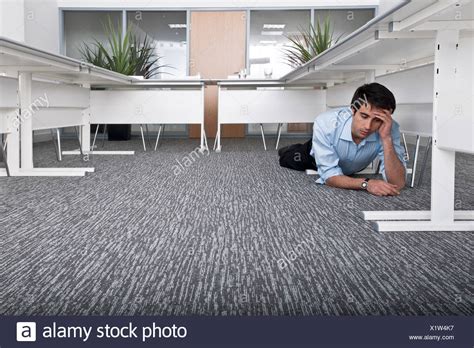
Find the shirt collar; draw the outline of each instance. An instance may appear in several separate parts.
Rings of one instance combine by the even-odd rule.
[[[343,129],[340,138],[344,140],[353,142],[352,133],[352,124],[353,116],[350,116],[346,121],[343,127]],[[359,145],[363,145],[367,142],[379,141],[378,140],[378,135],[376,131],[369,136],[367,138],[363,139]]]
[[[343,129],[340,138],[347,141],[353,141],[351,129],[352,123],[352,116],[350,116],[346,121],[343,127]]]

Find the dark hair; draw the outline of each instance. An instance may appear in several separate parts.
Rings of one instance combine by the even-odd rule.
[[[368,103],[369,104],[374,107],[386,110],[391,110],[391,114],[395,111],[396,105],[395,97],[391,91],[384,86],[378,83],[371,83],[369,84],[365,84],[359,87],[355,92],[351,102],[351,108],[354,112],[358,110],[360,106]]]

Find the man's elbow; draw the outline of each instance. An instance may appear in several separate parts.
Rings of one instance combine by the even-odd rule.
[[[339,188],[341,187],[340,180],[341,175],[335,175],[328,177],[325,181],[325,183],[326,185],[332,187]]]
[[[405,176],[397,180],[395,180],[387,181],[393,185],[395,185],[398,191],[400,191],[405,188],[406,184],[406,178]]]
[[[400,191],[405,188],[406,184],[405,182],[404,182],[400,184],[396,184],[398,190]]]
[[[335,187],[335,180],[333,178],[335,177],[331,177],[325,180],[325,185],[332,187]]]

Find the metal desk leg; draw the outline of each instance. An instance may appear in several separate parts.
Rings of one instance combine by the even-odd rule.
[[[2,154],[3,160],[5,164],[5,166],[6,172],[8,177],[10,177],[10,172],[7,159],[7,154],[5,150],[5,149],[7,145],[8,136],[6,133],[5,137],[5,141],[4,142],[2,141],[0,145]]]
[[[56,130],[57,141],[58,153],[59,162],[60,161],[62,161],[62,153],[61,144],[60,131],[58,127]]]
[[[151,148],[152,144],[151,146],[150,140],[150,136],[148,124],[145,124],[145,126],[147,137],[147,142],[150,148]]]
[[[57,139],[55,139],[54,133],[53,129],[50,129],[50,131],[54,147],[56,152],[57,158],[57,159],[60,163],[62,160],[60,145],[59,130],[60,129],[56,129],[57,133]],[[56,142],[57,140],[57,144]]]
[[[222,124],[218,123],[217,128],[216,140],[217,146],[215,147],[215,151],[217,152],[221,152],[221,125]]]
[[[146,147],[144,135],[143,129],[143,125],[141,124],[140,123],[140,128],[142,140],[143,146],[144,151],[146,152]]]
[[[215,136],[214,146],[213,144],[213,149],[215,152],[216,148],[217,142],[218,133],[218,129]]]
[[[158,144],[160,136],[162,129],[162,125],[160,124],[158,132],[156,141],[154,149],[156,152]]]
[[[205,132],[204,128],[204,124],[202,123],[201,122],[200,139],[200,151],[203,152],[205,148],[204,143]]]
[[[260,126],[262,137],[264,148],[266,152],[267,149],[264,135],[263,124],[260,124]]]
[[[21,117],[20,121],[20,162],[22,170],[28,170],[33,169],[33,127],[32,116],[28,117]],[[19,72],[18,77],[19,96],[20,106],[20,115],[31,115],[29,109],[32,104],[32,72]]]
[[[104,124],[103,136],[102,149],[105,145],[105,139],[107,132],[107,124]]]
[[[100,125],[98,124],[97,123],[95,132],[92,145],[91,150],[92,151],[94,151],[95,147],[96,140],[99,128]]]
[[[77,127],[73,127],[74,129],[75,134],[79,145],[79,151],[81,155],[81,158],[84,159],[82,147],[80,132],[77,129]]]
[[[205,149],[209,150],[207,149],[209,149],[208,146],[207,136],[204,127],[203,129],[204,138],[205,144]]]
[[[432,141],[432,137],[430,137],[429,136],[428,141],[426,148],[426,152],[425,152],[422,165],[419,178],[418,181],[418,185],[419,187],[422,183],[425,170],[428,157],[431,149]]]
[[[420,137],[418,134],[416,137],[416,144],[414,153],[414,157],[412,173],[410,188],[411,186],[413,189],[415,182],[415,177],[417,164],[419,149],[420,141]]]
[[[281,134],[281,131],[282,123],[279,123],[278,126],[277,136],[277,140],[275,149],[278,150],[279,143]]]
[[[401,133],[403,142],[404,150],[405,148],[406,161],[409,161],[409,154],[406,140],[405,135],[404,133]]]

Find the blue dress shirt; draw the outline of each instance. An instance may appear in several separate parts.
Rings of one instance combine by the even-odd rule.
[[[353,174],[364,169],[378,156],[381,161],[381,165],[380,169],[384,179],[386,181],[383,150],[383,146],[378,132],[373,133],[363,140],[357,145],[353,140],[351,131],[352,119],[353,119],[350,107],[344,107],[327,111],[319,115],[315,120],[313,128],[312,148],[310,153],[315,159],[320,177],[316,182],[323,184],[332,176]],[[391,132],[393,144],[398,157],[406,169],[405,152],[403,147],[400,143],[400,134],[398,122],[393,121]]]

